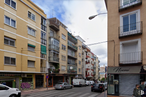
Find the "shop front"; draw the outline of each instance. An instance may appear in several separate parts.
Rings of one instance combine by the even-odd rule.
[[[133,92],[133,88],[134,89],[136,84],[140,84],[141,80],[142,82],[141,75],[140,70],[141,72],[141,66],[123,66],[121,67],[108,67],[108,89],[107,91],[108,97],[112,97],[109,95],[122,96],[132,96]]]
[[[21,74],[11,73],[0,73],[0,84],[3,84],[13,88],[19,88],[19,79],[21,76]]]

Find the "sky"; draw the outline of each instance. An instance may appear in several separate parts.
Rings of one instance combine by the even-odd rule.
[[[104,0],[31,0],[42,9],[44,10],[45,14],[47,14],[47,18],[51,18],[54,17],[58,18],[61,22],[67,26],[70,32],[71,33],[75,36],[79,36],[86,41],[85,42],[86,45],[100,42],[107,41],[107,14],[103,14],[98,16],[91,20],[87,19],[91,16],[94,15],[101,13],[107,13],[107,12]],[[100,43],[102,44],[92,45],[88,46],[94,54],[98,57],[100,61],[100,65],[107,65],[107,43]]]

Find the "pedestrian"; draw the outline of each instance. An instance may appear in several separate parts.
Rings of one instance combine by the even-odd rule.
[[[145,89],[144,82],[145,81],[142,81],[140,87],[141,90],[144,90]]]
[[[140,89],[140,88],[139,84],[136,84],[136,86],[133,91],[133,96],[131,97],[141,97],[141,93],[139,92],[141,92]]]

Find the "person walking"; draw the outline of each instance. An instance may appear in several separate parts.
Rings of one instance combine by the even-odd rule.
[[[142,81],[140,86],[140,90],[143,91],[144,91],[145,87],[144,85],[144,81]],[[143,97],[143,95],[140,96]]]
[[[141,97],[141,93],[139,92],[141,92],[140,89],[140,88],[139,84],[136,84],[136,86],[133,91],[133,96],[131,97]]]

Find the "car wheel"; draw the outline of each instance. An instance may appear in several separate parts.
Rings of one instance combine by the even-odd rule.
[[[16,95],[12,94],[14,95],[10,95],[10,97],[16,97]]]

